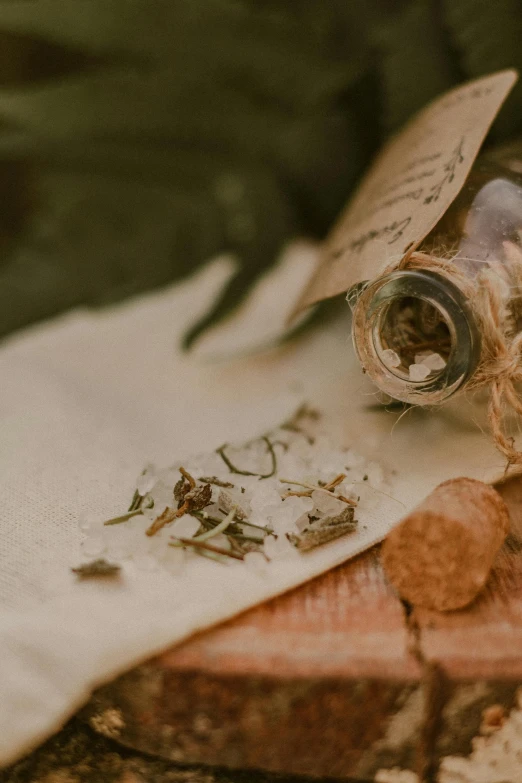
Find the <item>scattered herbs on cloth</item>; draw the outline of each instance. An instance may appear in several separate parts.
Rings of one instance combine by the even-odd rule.
[[[77,575],[80,579],[98,577],[105,578],[109,577],[112,578],[119,575],[121,569],[119,565],[108,561],[103,558],[99,558],[71,569],[71,571]]]
[[[359,525],[355,513],[363,514],[386,488],[381,466],[368,460],[350,448],[340,448],[321,433],[318,413],[304,406],[290,421],[268,434],[242,445],[226,444],[212,452],[198,455],[167,469],[148,465],[141,474],[127,512],[105,521],[82,518],[79,523],[85,537],[81,545],[83,554],[98,558],[106,552],[114,561],[131,560],[137,569],[151,571],[162,568],[176,575],[193,557],[205,557],[226,565],[239,561],[252,570],[261,573],[269,561],[297,557],[355,531]]]

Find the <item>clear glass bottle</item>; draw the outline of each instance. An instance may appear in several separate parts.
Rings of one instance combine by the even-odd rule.
[[[395,399],[422,405],[437,404],[467,386],[480,362],[482,346],[480,319],[474,309],[473,297],[469,300],[460,286],[447,275],[429,269],[413,268],[394,271],[360,287],[353,314],[353,335],[356,352],[363,367],[380,389]],[[488,270],[502,286],[509,329],[514,333],[522,328],[522,294],[520,270],[522,266],[522,143],[504,153],[478,159],[463,188],[449,209],[416,251],[446,260],[472,285],[481,286],[481,273]]]

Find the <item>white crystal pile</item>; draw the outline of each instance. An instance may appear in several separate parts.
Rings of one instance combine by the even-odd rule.
[[[230,470],[220,452],[202,453],[183,462],[184,469],[199,482],[207,478],[234,485],[226,488],[212,483],[212,503],[202,510],[211,517],[221,519],[234,508],[236,523],[244,535],[258,540],[257,550],[246,553],[243,562],[222,556],[220,561],[262,573],[270,560],[303,556],[289,540],[287,534],[299,535],[310,522],[310,516],[319,519],[338,515],[347,509],[347,503],[318,486],[332,481],[340,474],[347,474],[334,493],[357,503],[356,518],[361,519],[386,488],[382,469],[378,463],[368,461],[352,449],[341,449],[323,435],[311,437],[311,423],[306,432],[295,427],[279,429],[246,445],[228,445],[222,453],[236,469],[265,476],[276,466],[274,475],[264,478],[257,475],[241,475]],[[175,575],[202,552],[190,547],[168,546],[177,538],[189,539],[201,532],[200,521],[187,513],[149,537],[144,532],[166,508],[178,508],[173,496],[173,487],[180,478],[180,463],[167,469],[161,469],[149,464],[137,480],[136,489],[142,497],[142,510],[120,524],[105,525],[103,520],[85,517],[78,521],[85,536],[80,548],[84,559],[103,558],[115,563],[132,562],[137,570],[152,571],[161,568]],[[215,548],[230,549],[230,539],[221,532],[209,541]],[[318,487],[311,491],[311,497],[286,496],[289,491],[302,492],[307,490],[293,481]]]
[[[446,362],[440,354],[429,351],[421,351],[415,355],[413,364],[409,365],[409,377],[411,381],[420,382],[426,379],[433,373],[443,370],[446,366]],[[391,349],[386,349],[382,351],[381,357],[386,366],[391,369],[400,367],[402,362],[398,353]]]
[[[446,362],[440,354],[427,351],[420,352],[415,355],[415,363],[409,366],[409,376],[411,381],[421,381],[426,379],[431,373],[440,371],[446,367]]]
[[[398,368],[401,364],[401,360],[397,352],[391,349],[386,349],[382,351],[382,358],[387,366],[393,368]]]

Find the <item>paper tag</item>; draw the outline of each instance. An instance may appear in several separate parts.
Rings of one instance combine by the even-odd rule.
[[[467,83],[445,94],[430,104],[412,119],[401,132],[388,143],[378,157],[328,239],[316,270],[294,310],[294,314],[309,305],[344,292],[356,283],[374,278],[389,264],[417,246],[438,222],[462,188],[486,135],[502,104],[518,77],[515,70],[505,70]]]

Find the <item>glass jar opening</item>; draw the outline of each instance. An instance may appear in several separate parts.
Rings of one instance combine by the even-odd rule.
[[[385,367],[397,376],[418,383],[429,377],[433,378],[445,368],[450,358],[453,343],[450,324],[445,313],[435,303],[413,296],[399,296],[383,307],[375,322],[373,337],[377,355]]]
[[[466,382],[476,368],[480,355],[480,335],[472,313],[462,292],[450,280],[430,271],[401,270],[382,277],[366,287],[358,298],[353,315],[353,336],[356,352],[363,367],[379,388],[393,398],[416,404],[427,405],[440,402],[450,396]]]

